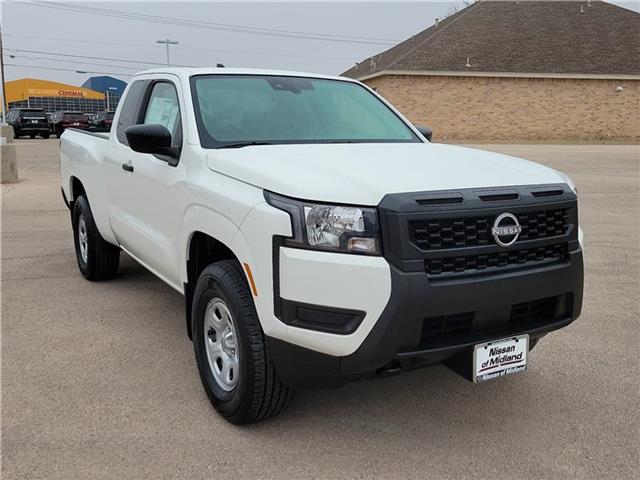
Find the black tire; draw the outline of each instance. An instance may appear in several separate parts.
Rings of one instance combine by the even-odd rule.
[[[95,224],[89,204],[85,196],[80,196],[73,202],[72,223],[76,256],[79,269],[85,278],[92,281],[97,281],[111,279],[117,274],[120,256],[120,249],[104,240],[101,236]],[[86,241],[84,248],[87,257],[82,252],[79,232],[82,228],[83,222]]]
[[[239,425],[257,422],[276,416],[287,408],[293,397],[295,391],[280,382],[269,354],[250,291],[244,275],[238,262],[234,260],[224,260],[210,265],[203,270],[197,282],[194,293],[191,322],[195,355],[198,368],[203,386],[210,401],[218,413],[231,423]],[[205,333],[205,313],[209,304],[214,299],[221,299],[232,316],[235,339],[235,345],[238,350],[239,362],[239,373],[236,384],[230,392],[222,388],[215,378],[208,358],[206,342],[210,339]]]

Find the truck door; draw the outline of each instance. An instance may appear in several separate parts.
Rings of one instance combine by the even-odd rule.
[[[178,278],[177,246],[182,210],[178,199],[185,197],[179,193],[184,187],[185,167],[183,162],[178,161],[177,165],[170,165],[168,159],[149,154],[137,153],[121,142],[112,142],[113,149],[108,156],[112,181],[109,189],[112,196],[112,228],[123,248],[151,270],[176,288],[180,289]],[[172,133],[173,146],[181,150],[183,135],[183,113],[178,96],[177,80],[163,79],[150,79],[143,85],[133,124],[162,124]],[[123,115],[127,106],[123,105]]]

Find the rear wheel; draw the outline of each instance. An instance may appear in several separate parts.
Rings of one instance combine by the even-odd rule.
[[[227,260],[209,265],[201,274],[195,288],[192,312],[192,330],[196,360],[202,383],[209,399],[218,413],[232,424],[247,424],[267,419],[279,414],[290,404],[294,391],[280,382],[266,346],[264,336],[245,277],[237,261]]]
[[[85,196],[81,196],[74,200],[72,221],[75,249],[78,266],[83,276],[89,280],[96,281],[113,278],[117,273],[120,256],[120,249],[104,240],[97,229],[89,204]]]

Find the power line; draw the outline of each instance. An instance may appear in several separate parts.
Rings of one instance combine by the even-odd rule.
[[[67,60],[54,58],[40,57],[35,57],[24,55],[17,55],[9,54],[8,56],[12,59],[17,58],[29,60],[41,60],[49,62],[56,62],[77,64],[86,65],[90,65],[104,67],[113,67],[128,70],[135,73],[143,68],[140,68],[137,69],[132,67],[125,67],[127,66],[109,64],[93,62],[85,62],[77,60]]]
[[[5,63],[4,65],[7,66],[25,68],[52,70],[71,72],[76,72],[77,74],[78,70],[72,69],[67,69],[52,67],[35,66],[31,65],[25,65]],[[103,71],[82,71],[82,73],[93,74],[114,75],[129,76],[133,75],[129,73],[102,72]]]
[[[187,51],[202,52],[221,55],[240,55],[263,56],[270,56],[290,58],[305,58],[335,60],[352,60],[352,56],[328,56],[291,54],[276,52],[262,52],[253,50],[249,51],[245,50],[215,50],[191,47],[186,47],[181,44],[180,51]],[[157,51],[157,47],[150,45],[98,41],[57,37],[43,37],[30,35],[16,34],[4,34],[5,37],[13,37],[28,38],[42,40],[46,40],[47,42],[56,41],[68,42],[76,44],[81,43],[101,45],[107,45],[153,49]]]
[[[381,43],[390,44],[397,43],[397,40],[385,38],[357,36],[352,35],[317,33],[290,30],[227,24],[208,22],[197,20],[167,17],[108,9],[77,5],[60,2],[56,2],[55,7],[83,13],[97,14],[102,15],[107,14],[134,20],[147,21],[158,23],[169,23],[178,25],[195,26],[199,26],[226,31],[231,31],[243,33],[279,35],[288,36],[300,36],[312,39],[340,40],[351,41]],[[29,3],[40,6],[53,6],[48,2],[44,2],[37,0],[29,0]]]
[[[130,47],[134,46],[138,48],[148,48],[152,49],[157,50],[157,47],[152,45],[135,44],[99,41],[82,39],[67,38],[57,37],[49,37],[51,36],[44,37],[31,35],[17,34],[11,34],[3,33],[4,37],[15,37],[36,39],[49,41],[53,40],[66,42],[73,43],[81,43],[103,45],[121,46]]]
[[[230,32],[291,38],[348,43],[379,45],[391,45],[397,43],[396,40],[372,37],[363,37],[339,34],[310,33],[306,32],[291,30],[275,29],[216,23],[177,18],[173,18],[129,12],[61,3],[40,2],[35,0],[27,1],[13,1],[18,3],[73,12],[147,22]]]
[[[142,64],[160,66],[166,66],[166,64],[158,62],[152,62],[141,60],[119,59],[118,58],[93,56],[70,54],[61,53],[36,50],[14,49],[5,48],[7,51],[27,53],[50,55],[74,58],[80,58],[96,60],[103,60],[120,62],[140,65]],[[193,65],[182,65],[174,64],[174,66],[191,68]]]

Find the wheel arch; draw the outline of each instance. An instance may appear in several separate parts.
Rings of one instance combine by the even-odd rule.
[[[74,175],[71,175],[69,181],[69,186],[70,198],[68,199],[71,206],[72,206],[74,201],[81,195],[87,195],[85,187],[83,183],[79,178]]]
[[[202,230],[193,230],[188,237],[185,252],[186,255],[184,264],[185,272],[184,292],[185,298],[187,336],[192,339],[191,322],[191,314],[193,298],[196,283],[200,275],[205,268],[213,263],[224,260],[234,260],[240,262],[240,258],[231,248],[228,243],[217,238],[213,235]]]

